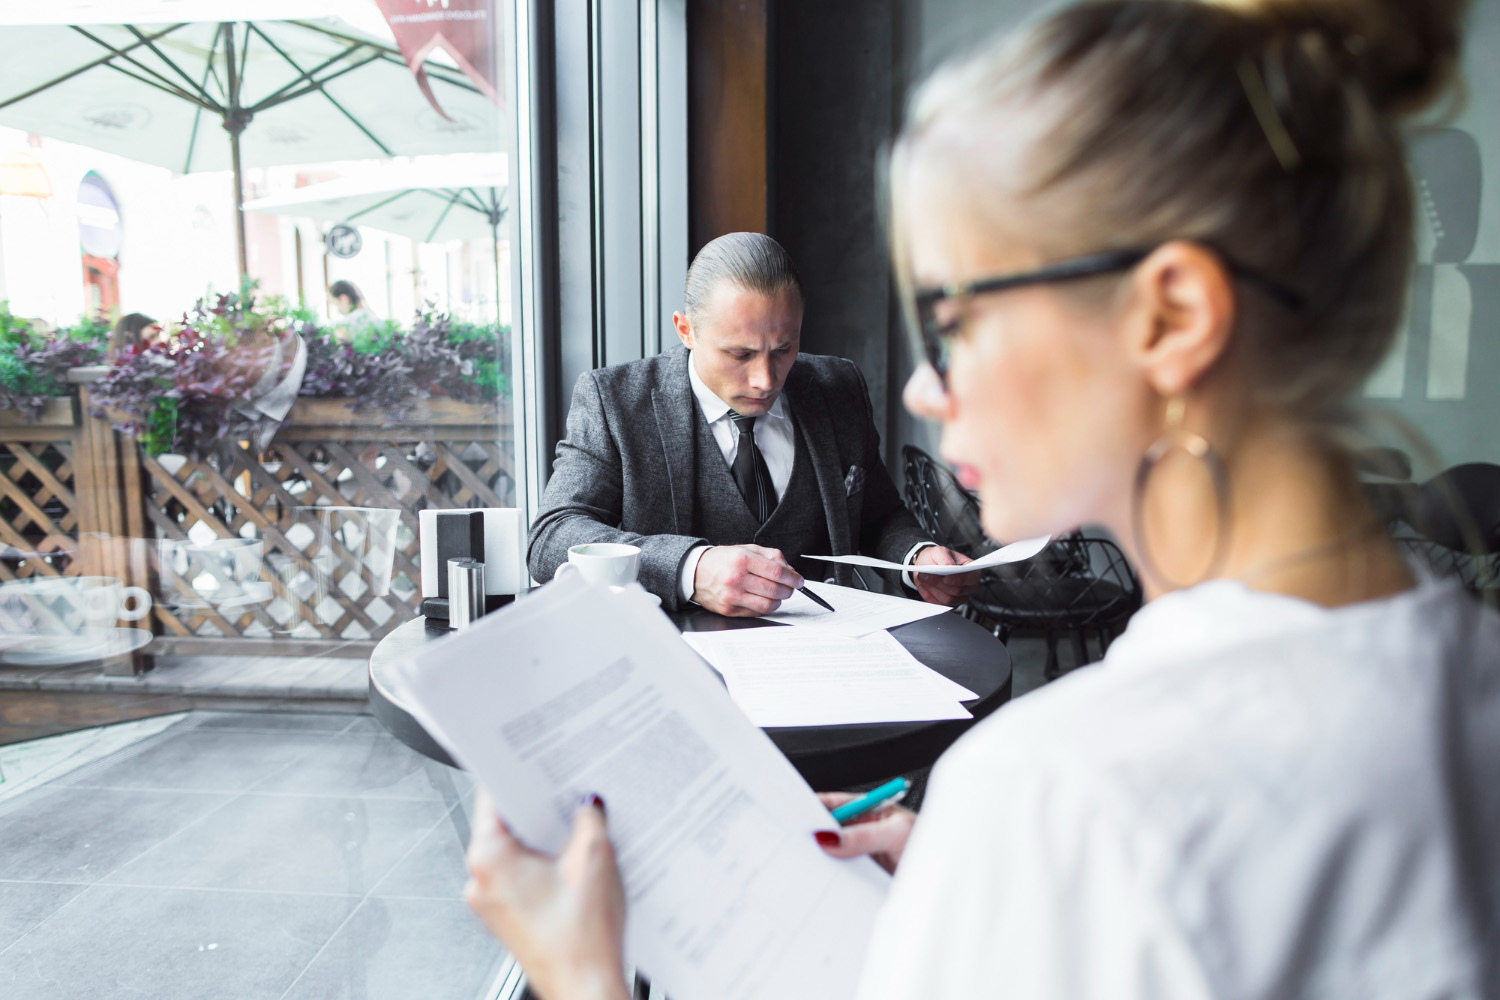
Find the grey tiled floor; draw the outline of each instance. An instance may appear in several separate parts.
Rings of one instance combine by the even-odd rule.
[[[473,786],[466,776],[409,751],[364,716],[192,712],[173,726],[80,769],[0,802],[0,997],[28,1000],[107,998],[237,998],[476,1000],[486,995],[505,957],[462,903],[463,850]]]
[[[1018,698],[1038,689],[1046,684],[1045,667],[1047,648],[1045,639],[1031,636],[1013,636],[1007,644],[1012,664],[1012,698]],[[1071,643],[1062,640],[1058,646],[1059,670],[1066,672],[1076,668],[1079,664]]]
[[[260,656],[163,655],[156,657],[156,668],[137,677],[105,675],[97,662],[50,668],[0,666],[0,689],[28,690],[149,693],[250,698],[274,698],[363,701],[367,691],[367,658]]]

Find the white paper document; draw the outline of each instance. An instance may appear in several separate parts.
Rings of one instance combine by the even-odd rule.
[[[840,862],[825,856],[811,835],[833,821],[788,761],[730,699],[721,683],[681,641],[672,622],[635,594],[590,585],[575,573],[441,641],[430,644],[397,671],[398,693],[429,732],[489,791],[501,816],[523,842],[554,854],[564,843],[580,796],[595,792],[604,798],[627,897],[626,957],[676,1000],[850,997],[854,992],[874,917],[884,897],[889,878],[872,861]]]
[[[796,591],[773,612],[762,617],[767,620],[784,624],[815,627],[844,636],[857,637],[948,612],[949,608],[920,601],[825,583],[814,583],[809,588],[835,608],[831,612],[817,604],[800,591]]]
[[[781,727],[916,721],[971,718],[971,713],[958,702],[979,696],[921,663],[887,632],[878,632],[856,639],[808,629],[765,627],[682,634],[682,638],[722,673],[733,699],[758,726]]]
[[[1000,565],[1028,560],[1041,552],[1051,540],[1051,535],[1011,543],[962,566],[912,566],[861,555],[843,555],[839,556],[805,555],[801,558],[880,569],[909,571],[915,573],[940,576],[959,575]]]

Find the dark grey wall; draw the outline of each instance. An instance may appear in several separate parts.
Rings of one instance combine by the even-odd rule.
[[[896,47],[897,61],[892,72],[902,85],[895,111],[898,125],[910,90],[947,59],[969,52],[1043,7],[1050,6],[1055,0],[906,0],[900,6],[900,44]],[[911,416],[901,405],[897,388],[890,417],[890,435],[896,442],[913,444],[935,455],[939,452],[937,427]],[[910,342],[893,323],[891,354],[892,382],[910,373],[915,363]]]
[[[802,350],[852,358],[866,375],[892,472],[905,442],[936,451],[935,429],[907,415],[899,400],[914,361],[892,293],[885,234],[881,221],[878,162],[898,123],[908,86],[948,56],[1014,22],[1038,5],[1034,0],[825,0],[819,3],[777,0],[772,9],[770,56],[770,233],[789,248],[808,291]]]
[[[1422,132],[1413,144],[1413,165],[1419,188],[1418,259],[1405,329],[1385,363],[1366,386],[1370,403],[1392,410],[1410,422],[1436,447],[1439,466],[1478,461],[1500,464],[1500,118],[1492,100],[1500,84],[1500,0],[1478,0],[1470,17],[1464,65],[1470,99],[1443,127]]]
[[[904,50],[904,71],[917,81],[950,57],[964,53],[984,44],[1001,32],[1014,26],[1033,13],[1058,4],[1062,0],[908,0],[904,5],[903,28],[909,41]]]
[[[885,437],[888,462],[909,442],[936,452],[936,429],[909,416],[900,405],[900,389],[914,362],[892,299],[883,233],[877,215],[876,158],[899,124],[909,89],[949,57],[969,51],[1060,0],[833,0],[816,4],[777,0],[773,25],[772,232],[790,248],[809,286],[804,349],[853,357],[867,374]],[[1414,278],[1410,319],[1391,357],[1367,388],[1370,401],[1400,413],[1437,447],[1441,464],[1500,460],[1500,196],[1494,165],[1500,161],[1500,120],[1490,103],[1472,98],[1446,128],[1419,139],[1414,156],[1425,211],[1419,225],[1422,264]],[[1471,95],[1492,94],[1500,83],[1500,0],[1477,0],[1470,24],[1465,66]]]
[[[804,352],[837,355],[855,360],[867,377],[878,420],[895,401],[888,392],[889,282],[885,245],[876,210],[876,163],[879,150],[889,137],[893,118],[896,0],[833,0],[814,4],[783,0],[773,7],[770,49],[770,233],[789,249],[807,289],[802,345]]]
[[[1468,29],[1464,72],[1471,97],[1445,128],[1424,133],[1414,146],[1414,171],[1419,183],[1423,209],[1417,222],[1421,263],[1414,277],[1407,325],[1386,363],[1370,382],[1365,396],[1376,406],[1391,409],[1411,423],[1436,449],[1439,466],[1474,461],[1500,463],[1500,238],[1500,183],[1494,182],[1500,160],[1500,116],[1481,95],[1493,95],[1500,83],[1500,0],[1476,0]],[[898,75],[914,82],[951,56],[965,51],[1059,0],[906,0],[901,10],[903,45],[898,46]],[[919,442],[931,439],[931,431],[899,411],[894,416],[896,435]]]

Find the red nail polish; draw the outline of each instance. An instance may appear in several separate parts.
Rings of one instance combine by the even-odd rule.
[[[839,846],[841,842],[841,837],[837,832],[824,830],[820,830],[815,832],[814,836],[819,845],[826,848],[830,848]]]
[[[606,812],[605,803],[601,796],[593,792],[589,797],[589,803],[596,808],[602,813]]]

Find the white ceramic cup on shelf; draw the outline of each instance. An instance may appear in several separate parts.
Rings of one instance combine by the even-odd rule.
[[[118,578],[97,576],[38,578],[0,584],[0,626],[3,630],[28,635],[70,637],[112,628],[117,620],[137,621],[149,614],[152,604],[151,594],[142,588],[123,585]]]
[[[568,562],[558,568],[557,575],[561,575],[566,571],[576,571],[586,580],[592,583],[616,587],[622,587],[635,582],[638,576],[641,550],[637,546],[621,543],[586,543],[571,547],[568,551]]]
[[[187,607],[223,604],[242,599],[261,578],[264,555],[264,541],[260,539],[231,537],[213,539],[203,545],[184,539],[161,539],[158,543],[158,567],[164,603]]]

